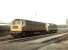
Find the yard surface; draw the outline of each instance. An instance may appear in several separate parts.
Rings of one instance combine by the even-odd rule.
[[[2,43],[0,43],[0,50],[33,50],[34,49],[34,50],[68,50],[68,40],[65,40],[60,42],[52,43],[53,44],[47,45],[45,43],[38,43],[38,44],[37,43],[10,42],[10,43],[4,43],[2,44]],[[39,47],[40,45],[41,47]],[[39,48],[37,48],[38,46]],[[37,49],[36,48],[37,48]]]

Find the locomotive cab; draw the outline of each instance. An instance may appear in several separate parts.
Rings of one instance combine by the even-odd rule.
[[[16,20],[12,22],[10,27],[12,27],[10,29],[13,33],[15,30],[15,32],[19,31],[17,32],[22,31],[22,21],[21,21]]]
[[[15,19],[15,20],[11,22],[10,27],[10,32],[13,37],[17,37],[15,36],[19,37],[16,35],[18,35],[22,32],[25,25],[25,22],[20,19]]]
[[[25,22],[20,19],[15,19],[15,20],[11,22],[10,27],[10,32],[13,37],[17,37],[15,36],[19,37],[16,35],[20,35],[21,32],[25,30],[23,29],[25,25]]]

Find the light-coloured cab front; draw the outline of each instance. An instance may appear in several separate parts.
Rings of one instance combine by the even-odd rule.
[[[13,21],[10,25],[10,31],[14,32],[18,32],[22,31],[22,21]]]

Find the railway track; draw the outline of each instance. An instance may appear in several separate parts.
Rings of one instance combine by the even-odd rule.
[[[43,50],[44,47],[48,47],[49,45],[53,43],[57,43],[63,41],[67,38],[68,38],[68,33],[63,34],[65,35],[55,37],[44,41],[42,43],[44,44],[41,44],[37,47],[30,49],[33,50]]]
[[[0,39],[0,43],[6,43],[7,41],[7,43],[11,42],[15,42],[18,41],[16,42],[20,41],[24,42],[25,41],[29,41],[42,38],[52,36],[57,35],[59,34],[55,33],[53,34],[49,34],[43,35],[31,36],[26,37],[22,38],[14,38],[9,35],[4,37],[1,37]]]
[[[9,43],[7,44],[12,43],[10,44],[15,43],[17,42],[18,43],[23,42],[22,43],[22,45],[26,45],[26,47],[22,47],[23,49],[24,50],[38,50],[43,47],[46,46],[46,47],[51,44],[54,43],[58,42],[56,41],[61,41],[66,38],[68,38],[68,33],[64,33],[60,34],[48,35],[46,36],[44,35],[36,36],[31,37],[33,38],[29,37],[23,38],[15,39],[10,40],[12,39],[9,40],[5,40],[0,42],[0,44],[5,44]],[[31,44],[31,47],[28,47],[30,46]],[[20,44],[18,44],[18,45],[19,45]],[[29,46],[28,45],[29,43]]]
[[[55,32],[54,34],[50,34],[42,35],[38,35],[34,36],[36,35],[32,36],[29,36],[21,38],[14,38],[10,35],[4,36],[5,37],[0,37],[0,42],[4,42],[17,41],[27,41],[36,39],[46,37],[51,36],[56,34]]]
[[[40,38],[51,36],[56,34],[55,32],[54,34],[50,34],[42,35],[33,36],[29,36],[22,38],[14,38],[10,35],[4,36],[5,37],[0,37],[0,43],[5,43],[3,42],[7,43],[5,42],[11,42],[20,41],[25,42],[23,41],[28,41]]]

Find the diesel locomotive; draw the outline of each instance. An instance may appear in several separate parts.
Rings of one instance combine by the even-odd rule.
[[[50,33],[56,33],[57,31],[57,25],[50,23],[45,23],[33,21],[22,19],[16,19],[12,21],[10,25],[10,31],[12,36],[15,37],[20,37],[26,35],[35,34],[37,32],[41,32],[38,34],[42,34],[45,33],[43,34]]]

